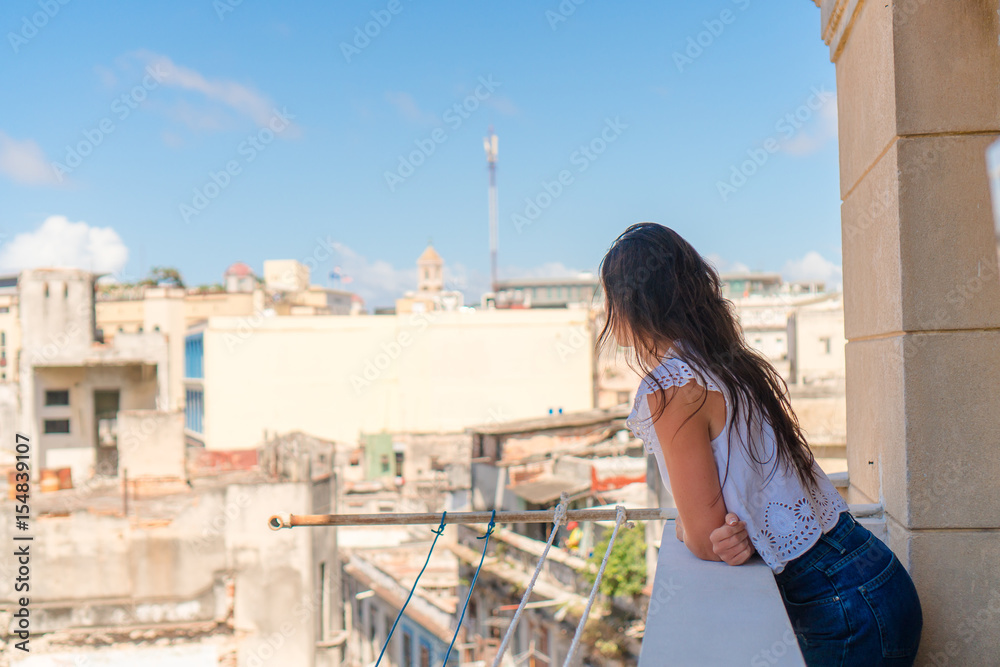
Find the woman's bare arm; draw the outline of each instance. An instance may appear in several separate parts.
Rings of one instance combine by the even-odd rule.
[[[651,394],[647,397],[651,414],[656,415],[661,401],[667,401],[667,406],[653,424],[662,449],[674,499],[683,522],[679,536],[692,553],[703,560],[720,561],[721,557],[715,553],[710,534],[724,524],[727,511],[721,493],[717,466],[712,452],[708,410],[701,404],[705,389],[692,381],[681,387],[671,387],[664,391]]]

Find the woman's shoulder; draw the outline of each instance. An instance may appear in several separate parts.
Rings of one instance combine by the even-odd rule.
[[[661,360],[660,364],[649,372],[640,385],[637,396],[656,392],[660,390],[670,390],[677,387],[681,391],[695,391],[700,393],[703,388],[713,391],[721,391],[720,387],[713,376],[699,368],[696,362],[686,360],[672,354],[668,354]]]

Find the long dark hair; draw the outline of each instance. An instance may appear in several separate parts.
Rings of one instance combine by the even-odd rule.
[[[600,275],[606,303],[606,320],[597,341],[601,347],[615,337],[620,345],[631,348],[626,361],[642,377],[652,378],[663,392],[664,388],[654,376],[651,360],[659,360],[665,345],[674,341],[674,355],[689,364],[698,375],[704,368],[724,384],[731,402],[731,423],[735,421],[743,405],[750,442],[742,443],[751,459],[762,467],[778,456],[768,478],[782,465],[795,472],[806,488],[815,488],[814,458],[791,406],[786,384],[768,360],[746,344],[732,302],[724,298],[718,273],[678,233],[662,225],[646,222],[632,225],[616,239],[601,262]],[[771,457],[765,456],[761,439],[753,434],[762,434],[764,420],[773,428],[777,446]],[[668,402],[661,400],[654,420],[661,415]],[[703,406],[708,397],[705,389],[698,410]],[[728,446],[732,454],[732,429]],[[728,463],[722,484],[728,475]]]

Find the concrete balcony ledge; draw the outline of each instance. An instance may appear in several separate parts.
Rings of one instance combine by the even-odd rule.
[[[804,664],[797,642],[771,571],[759,557],[739,567],[697,559],[675,536],[674,520],[665,521],[645,626],[644,637],[639,662],[640,667],[652,667],[665,664],[711,666],[748,665],[752,667],[799,666]],[[881,504],[852,504],[849,509],[856,519],[883,541],[887,541],[887,530]]]
[[[673,521],[667,521],[663,532],[639,661],[640,667],[658,667],[664,664],[702,666],[760,665],[788,667],[805,665],[771,571],[759,558],[739,567],[697,559],[674,535]]]

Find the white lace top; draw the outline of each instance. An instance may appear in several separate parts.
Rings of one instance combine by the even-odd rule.
[[[655,376],[661,387],[682,386],[693,380],[723,395],[727,409],[726,427],[711,443],[721,482],[725,478],[722,490],[727,510],[746,522],[748,534],[756,550],[775,573],[781,572],[786,564],[805,552],[818,541],[821,532],[829,532],[837,523],[840,513],[848,510],[847,505],[825,474],[816,466],[818,485],[816,490],[804,488],[793,469],[786,471],[783,466],[776,466],[775,437],[770,424],[757,420],[752,439],[748,440],[744,400],[740,406],[740,414],[734,421],[729,393],[713,374],[703,370],[704,383],[688,364],[669,353],[657,368],[640,384],[632,411],[626,423],[635,436],[643,441],[647,452],[655,457],[662,478],[669,491],[670,483],[662,451],[652,423],[647,396],[659,389],[650,376]],[[767,462],[762,465],[752,459],[744,444],[750,440],[758,460]],[[726,467],[730,452],[727,440],[731,430],[733,434],[728,473]]]

